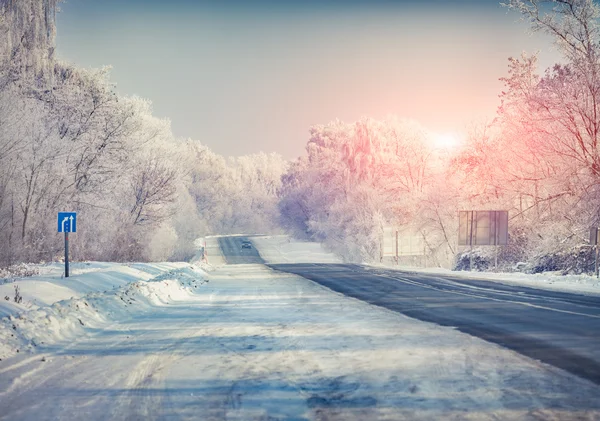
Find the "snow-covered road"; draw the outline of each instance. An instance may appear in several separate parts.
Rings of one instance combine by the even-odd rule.
[[[372,420],[491,419],[538,420],[600,419],[600,388],[562,371],[453,330],[425,323],[337,294],[302,278],[272,271],[261,265],[228,265],[210,274],[210,283],[173,297],[168,304],[130,309],[130,314],[71,343],[44,347],[35,356],[14,357],[0,363],[0,420]]]

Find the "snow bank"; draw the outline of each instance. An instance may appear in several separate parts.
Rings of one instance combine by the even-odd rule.
[[[57,284],[59,280],[52,281],[20,280],[10,285],[22,285],[27,292],[21,304],[4,301],[0,309],[5,316],[0,321],[0,360],[24,351],[32,352],[38,345],[47,345],[69,340],[87,334],[92,329],[104,326],[114,320],[120,320],[134,312],[148,311],[153,306],[167,305],[171,302],[184,299],[204,282],[205,273],[200,267],[183,263],[171,264],[139,264],[128,266],[108,266],[101,270],[89,272],[67,282],[67,286]],[[54,301],[56,299],[70,294],[72,298]],[[110,286],[117,287],[110,291],[98,292]],[[39,305],[43,302],[52,302],[51,305]]]
[[[186,266],[186,263],[143,263],[121,264],[98,262],[79,263],[71,264],[71,275],[68,279],[63,277],[64,265],[57,263],[46,265],[36,265],[40,275],[19,279],[0,285],[0,317],[7,316],[18,312],[32,309],[42,305],[50,305],[58,301],[81,297],[86,294],[93,292],[110,290],[138,280],[148,280],[168,271]],[[21,304],[14,303],[15,287],[18,287],[23,298]]]
[[[270,236],[252,237],[252,241],[255,245],[263,259],[268,263],[273,264],[296,263],[342,263],[342,260],[334,254],[326,251],[320,243],[303,241],[293,239],[285,235],[278,235],[276,236]]]
[[[200,247],[205,247],[206,253],[206,263],[213,267],[217,267],[225,265],[226,261],[221,251],[218,240],[219,236],[207,236],[207,237],[196,240],[196,245]]]
[[[501,283],[526,287],[583,294],[600,294],[600,280],[594,276],[586,275],[565,275],[555,272],[550,272],[535,274],[513,273],[477,272],[452,271],[448,269],[440,268],[427,268],[396,266],[374,264],[369,266],[378,267],[384,267],[387,269],[395,269],[429,274],[434,275],[440,275],[458,278],[484,280]]]

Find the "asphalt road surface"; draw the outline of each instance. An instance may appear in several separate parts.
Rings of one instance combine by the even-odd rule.
[[[595,297],[504,285],[488,281],[481,281],[397,271],[346,264],[275,264],[269,266],[276,270],[297,274],[338,292],[406,315],[421,320],[454,327],[461,331],[501,345],[527,356],[561,368],[600,385],[600,297]]]
[[[242,249],[242,241],[251,241],[245,237],[219,237],[219,243],[223,256],[228,264],[260,264],[264,262],[255,248],[253,244],[250,249]]]

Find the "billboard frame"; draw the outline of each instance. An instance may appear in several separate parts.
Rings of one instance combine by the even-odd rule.
[[[508,244],[508,210],[471,210],[467,211],[459,211],[459,221],[458,246],[470,246],[469,263],[469,267],[472,272],[473,265],[473,246],[495,246],[496,250],[494,264],[497,268],[498,246]]]

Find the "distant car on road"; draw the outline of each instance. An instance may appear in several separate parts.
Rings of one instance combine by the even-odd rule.
[[[244,249],[251,249],[252,247],[252,245],[250,241],[243,241],[242,244],[241,248]]]

